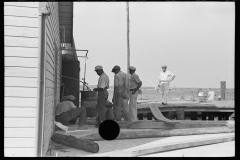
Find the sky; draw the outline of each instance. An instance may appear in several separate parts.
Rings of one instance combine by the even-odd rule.
[[[226,88],[234,88],[235,44],[235,2],[129,2],[130,30],[130,66],[136,67],[136,73],[142,81],[143,86],[153,86],[148,80],[149,79],[157,86],[159,74],[162,70],[161,65],[166,64],[168,70],[176,75],[176,78],[170,83],[170,87],[197,88],[220,88],[220,81],[226,81]],[[84,49],[89,50],[86,65],[86,82],[90,85],[96,85],[99,77],[94,70],[95,65],[102,65],[104,71],[109,77],[111,86],[113,85],[114,75],[111,71],[115,65],[119,65],[123,72],[127,73],[127,21],[126,2],[74,2],[73,33],[76,49]],[[84,76],[84,68],[85,62],[83,58],[80,59],[81,76],[81,80]],[[79,55],[85,55],[85,52],[78,52]]]

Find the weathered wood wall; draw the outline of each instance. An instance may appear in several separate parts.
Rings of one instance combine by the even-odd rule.
[[[4,2],[4,78],[4,148],[4,156],[35,156],[35,138],[37,101],[37,87],[38,65],[38,12],[39,2]]]
[[[45,24],[45,31],[46,45],[45,43],[46,51],[46,60],[45,81],[45,100],[44,117],[43,138],[43,155],[45,155],[47,151],[49,144],[49,142],[54,130],[53,131],[55,116],[55,106],[59,103],[60,99],[60,53],[60,40],[59,21],[58,6],[58,2],[47,2],[46,5],[49,10],[50,10],[51,14],[51,15],[46,17]]]

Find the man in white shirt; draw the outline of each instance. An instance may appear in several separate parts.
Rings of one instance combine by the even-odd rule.
[[[55,121],[62,123],[64,125],[68,125],[70,120],[74,119],[75,118],[79,118],[79,124],[78,128],[79,130],[83,129],[87,129],[88,128],[84,126],[87,122],[86,108],[83,106],[77,108],[72,101],[75,100],[75,97],[71,95],[70,95],[62,98],[60,103],[56,106],[55,115]]]
[[[99,65],[95,67],[95,70],[96,72],[99,76],[97,88],[92,89],[95,91],[98,91],[97,105],[96,106],[97,111],[98,115],[96,128],[97,127],[99,127],[100,123],[101,123],[106,119],[105,117],[106,111],[106,107],[105,107],[108,97],[109,94],[107,90],[109,87],[109,77],[108,77],[105,72],[104,74],[103,67]]]
[[[214,100],[215,94],[216,93],[209,88],[208,96],[208,100]]]
[[[140,80],[138,75],[135,73],[136,69],[134,66],[130,66],[129,68],[129,72],[131,75],[129,80],[130,84],[130,95],[129,108],[131,119],[131,121],[135,121],[139,120],[137,118],[137,104],[138,90],[142,85],[142,81]]]
[[[116,121],[121,121],[121,118],[124,117],[124,120],[127,121],[131,121],[130,113],[128,103],[130,90],[129,87],[129,77],[127,73],[122,72],[120,67],[116,65],[116,66],[113,67],[112,72],[114,72],[115,73],[114,78],[114,90],[113,97],[112,101],[114,105],[113,106],[114,117]]]
[[[160,72],[159,78],[159,82],[158,86],[161,92],[162,96],[162,104],[165,105],[167,104],[167,97],[168,95],[170,82],[175,78],[175,75],[171,72],[165,69],[167,69],[167,66],[165,65],[160,66],[162,67],[162,72]]]

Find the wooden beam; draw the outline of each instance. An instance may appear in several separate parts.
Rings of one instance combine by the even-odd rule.
[[[161,129],[153,130],[128,130],[130,131],[125,130],[121,130],[120,133],[116,139],[118,140],[121,139],[130,139],[147,138],[162,137],[181,136],[194,135],[211,134],[228,133],[232,133],[235,131],[234,127],[210,127],[206,128],[197,128],[179,129],[165,130]],[[84,135],[78,138],[94,141],[98,141],[105,140],[98,134],[100,133],[91,133],[93,134]]]
[[[114,157],[133,157],[142,156],[148,154],[163,152],[186,148],[193,147],[201,146],[206,145],[220,143],[232,141],[236,140],[235,139],[235,135],[228,135],[224,136],[214,137],[208,138],[204,138],[193,140],[189,140],[185,141],[185,140],[178,142],[167,143],[163,144],[159,143],[158,144],[154,144],[151,146],[147,146],[143,148],[137,149],[127,149],[114,152],[110,153],[108,156],[106,155],[104,156]]]
[[[90,141],[74,137],[75,136],[67,135],[63,135],[58,133],[54,133],[51,138],[51,139],[53,142],[65,145],[76,148],[84,150],[89,152],[96,153],[99,151],[99,145],[97,143]]]

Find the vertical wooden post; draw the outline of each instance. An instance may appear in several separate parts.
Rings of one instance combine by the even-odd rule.
[[[177,112],[177,120],[184,120],[185,118],[184,113],[184,109],[178,109]]]
[[[129,25],[130,21],[129,16],[129,2],[125,2],[127,3],[127,73],[129,73],[130,59],[130,50],[129,35],[129,31],[130,33],[129,28],[130,30]]]
[[[221,99],[224,100],[225,100],[225,96],[226,86],[226,81],[221,81]]]

